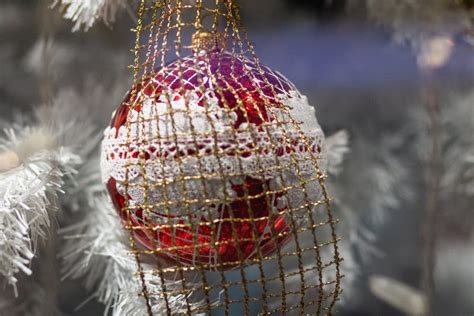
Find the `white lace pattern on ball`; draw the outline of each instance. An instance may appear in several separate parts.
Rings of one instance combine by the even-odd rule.
[[[314,108],[308,104],[307,98],[296,91],[278,96],[281,103],[288,107],[288,112],[276,107],[268,110],[269,122],[259,126],[244,123],[235,128],[236,114],[219,106],[217,98],[207,95],[205,106],[200,105],[196,94],[191,92],[186,95],[187,105],[181,95],[174,93],[168,103],[163,97],[157,101],[149,98],[144,101],[141,111],[130,110],[126,125],[117,129],[107,127],[102,145],[101,167],[104,184],[111,178],[115,179],[118,192],[125,197],[128,193],[130,206],[139,206],[145,203],[156,205],[153,209],[154,221],[169,223],[170,217],[164,214],[172,214],[175,221],[183,220],[190,212],[195,212],[196,219],[214,220],[219,217],[216,204],[200,202],[205,199],[220,201],[233,196],[232,185],[243,181],[245,177],[268,181],[272,190],[295,187],[287,191],[287,197],[275,204],[275,209],[283,209],[289,202],[294,209],[303,204],[307,198],[301,189],[301,183],[306,182],[305,188],[313,202],[320,198],[320,187],[315,179],[318,170],[314,161],[316,157],[320,171],[325,172],[325,160],[324,135],[317,121]],[[197,202],[184,205],[183,198]],[[295,122],[299,123],[299,131],[295,126]],[[173,201],[165,205],[162,201]],[[144,186],[150,188],[145,192]],[[209,212],[210,207],[215,208]]]

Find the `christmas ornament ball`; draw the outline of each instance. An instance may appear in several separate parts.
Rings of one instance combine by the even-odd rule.
[[[268,67],[222,50],[216,49],[212,51],[201,51],[171,63],[147,76],[131,90],[114,114],[103,141],[101,163],[103,180],[122,219],[129,227],[140,244],[162,257],[187,266],[200,266],[210,269],[229,269],[244,262],[251,263],[276,253],[307,223],[312,210],[321,198],[321,190],[318,179],[325,169],[324,135],[317,121],[314,109],[289,80]]]

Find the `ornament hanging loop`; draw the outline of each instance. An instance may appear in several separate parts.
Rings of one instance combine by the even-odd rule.
[[[226,49],[226,39],[224,34],[218,32],[214,33],[201,31],[197,31],[199,32],[194,33],[192,39],[192,47],[195,52],[205,51],[209,52],[219,50],[217,51],[222,51]]]

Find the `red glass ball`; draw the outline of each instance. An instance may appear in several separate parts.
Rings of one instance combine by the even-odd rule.
[[[156,204],[162,203],[167,199],[179,206],[167,210],[163,204],[159,207],[151,205],[146,209],[147,200],[131,203],[133,207],[126,211],[126,202],[135,198],[112,176],[105,181],[113,202],[123,221],[132,225],[135,238],[145,247],[156,252],[160,256],[185,265],[200,265],[210,269],[228,269],[246,261],[273,254],[289,240],[290,226],[286,205],[277,202],[284,194],[270,191],[272,179],[258,177],[250,173],[239,177],[238,181],[230,181],[226,190],[231,191],[231,200],[207,203],[205,207],[193,209],[183,201],[192,199],[183,195],[191,194],[197,200],[207,200],[200,183],[190,184],[191,193],[173,187],[175,197],[165,197],[163,186],[145,190],[150,198]],[[227,121],[230,112],[232,117],[232,127],[235,131],[249,124],[261,132],[265,123],[270,123],[274,118],[269,112],[270,107],[277,109],[282,106],[279,96],[288,94],[296,89],[286,78],[264,66],[259,66],[247,59],[234,56],[226,52],[216,51],[201,55],[197,54],[169,64],[142,81],[126,97],[113,116],[110,128],[115,132],[115,137],[120,138],[119,130],[129,129],[133,110],[136,121],[141,114],[158,111],[165,117],[167,104],[176,104],[176,113],[183,109],[184,100],[192,94],[194,105],[203,108],[210,98],[214,98],[220,108],[226,109]],[[191,159],[201,152],[214,158],[216,149],[211,146],[205,150],[191,142],[179,149],[173,145],[173,138],[181,129],[171,131],[151,132],[161,145],[166,144],[167,151],[152,142],[135,140],[108,154],[101,159],[140,159],[145,162],[158,164],[177,162],[184,158]],[[249,143],[241,151],[231,150],[221,144],[215,145],[224,152],[224,159],[239,155],[244,159],[252,155],[254,145]],[[274,148],[274,156],[282,155],[288,147]],[[141,177],[143,170],[134,172],[134,176]],[[131,139],[138,132],[128,132]],[[213,143],[215,139],[210,136],[208,143]],[[154,185],[153,180],[148,180],[148,185]],[[174,125],[167,121],[165,127]],[[313,152],[321,149],[314,147]],[[134,186],[129,184],[129,191]],[[164,136],[158,133],[169,133]]]

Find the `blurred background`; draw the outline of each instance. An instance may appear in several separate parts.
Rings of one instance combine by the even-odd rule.
[[[402,27],[392,8],[385,12],[371,1],[355,0],[240,0],[244,22],[261,61],[282,73],[294,83],[316,108],[319,122],[328,135],[344,129],[348,133],[350,153],[346,154],[339,173],[331,177],[330,187],[341,224],[338,231],[343,238],[346,274],[343,298],[337,308],[339,315],[405,315],[410,313],[382,296],[372,287],[384,280],[397,280],[417,293],[422,293],[426,241],[422,233],[427,224],[436,241],[435,285],[433,315],[474,315],[474,245],[473,241],[474,159],[474,28],[453,29],[450,25],[438,25],[439,32],[419,40],[422,27],[412,26]],[[52,91],[54,96],[66,94],[78,107],[84,107],[97,126],[105,128],[111,114],[131,85],[132,77],[128,66],[133,60],[129,50],[134,46],[133,19],[125,10],[118,13],[115,23],[108,26],[99,22],[86,32],[71,32],[74,23],[63,19],[57,7],[51,10],[52,0],[0,0],[0,122],[11,122],[25,116],[41,104],[45,91]],[[64,315],[102,315],[104,307],[91,298],[80,280],[58,282],[58,308]],[[440,124],[440,160],[434,169],[430,167],[433,137],[428,104],[436,104],[436,118]],[[441,179],[436,195],[436,219],[430,218],[425,209],[430,193],[429,176],[434,170]],[[1,286],[0,294],[11,289]],[[406,36],[414,28],[415,36]],[[73,217],[57,221],[75,221]],[[473,7],[466,1],[466,10]],[[57,267],[51,265],[52,275]],[[51,35],[47,41],[43,34]]]

